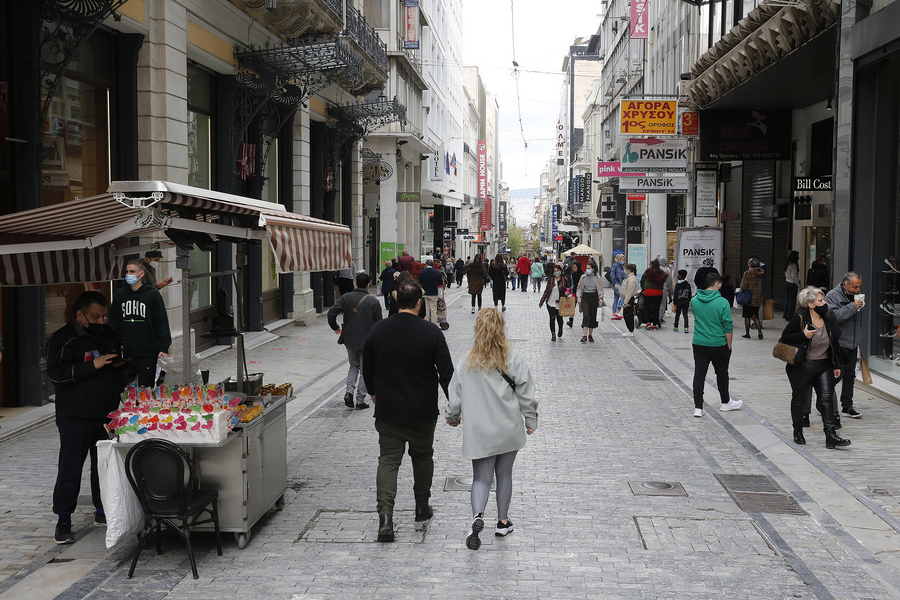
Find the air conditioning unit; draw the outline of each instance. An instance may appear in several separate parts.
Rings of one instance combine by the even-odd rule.
[[[625,69],[617,69],[616,74],[616,82],[619,83],[623,83],[626,81],[627,73]]]

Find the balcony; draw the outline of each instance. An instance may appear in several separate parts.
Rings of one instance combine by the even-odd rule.
[[[275,10],[266,10],[265,0],[231,0],[232,4],[250,16],[278,37],[285,41],[310,33],[339,32],[343,25],[343,10],[344,0],[280,0]]]
[[[375,29],[368,24],[363,16],[353,6],[347,5],[346,10],[344,36],[356,46],[364,59],[364,69],[363,82],[351,92],[358,96],[364,96],[375,90],[382,89],[387,81],[389,69],[386,44],[381,39]]]

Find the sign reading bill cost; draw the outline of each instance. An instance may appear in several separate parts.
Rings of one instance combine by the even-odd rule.
[[[634,135],[677,135],[677,101],[671,100],[656,100],[652,101],[636,100],[621,100],[621,134]]]

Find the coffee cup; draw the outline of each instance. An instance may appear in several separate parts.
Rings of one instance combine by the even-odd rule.
[[[861,302],[865,302],[865,294],[856,294],[854,297],[854,301]]]

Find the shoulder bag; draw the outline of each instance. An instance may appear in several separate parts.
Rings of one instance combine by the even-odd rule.
[[[748,305],[752,300],[752,291],[743,289],[735,295],[735,299],[738,304],[742,306]]]
[[[358,303],[353,309],[350,314],[346,316],[341,329],[342,329],[341,333],[338,338],[337,342],[340,346],[344,344],[344,329],[350,321],[355,315],[362,304],[368,296],[367,292],[361,299]]]
[[[809,339],[799,344],[790,344],[779,341],[774,347],[772,352],[774,357],[787,363],[793,365],[799,365],[806,361],[806,355]],[[801,323],[801,332],[804,328],[803,317],[800,315]]]

